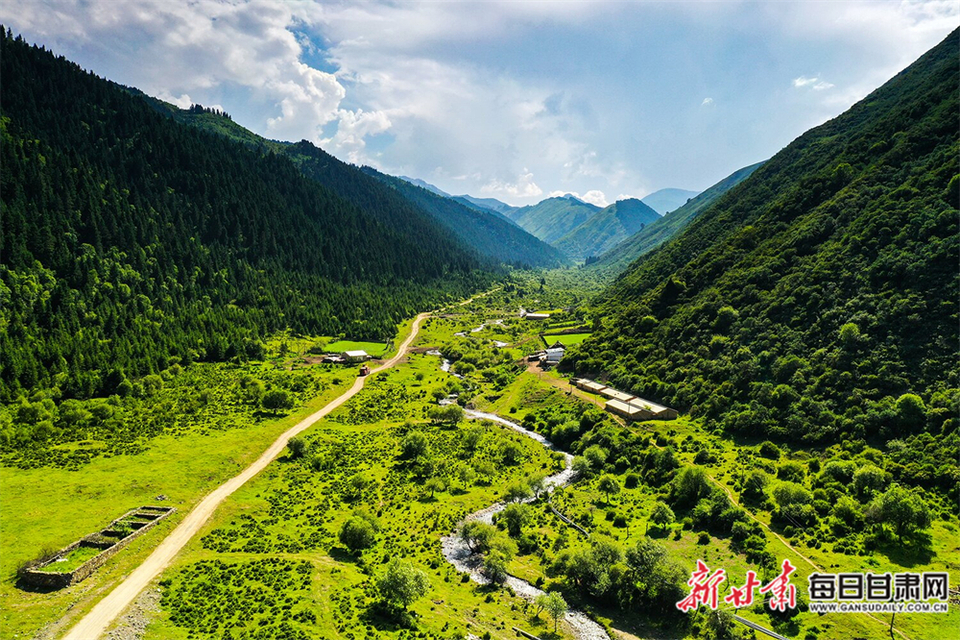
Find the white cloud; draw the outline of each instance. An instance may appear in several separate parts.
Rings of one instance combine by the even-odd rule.
[[[601,207],[605,207],[609,204],[604,193],[599,190],[589,190],[580,198],[584,201]]]
[[[556,190],[549,193],[547,197],[551,198],[571,195],[585,202],[602,207],[607,207],[609,203],[603,191],[599,190],[590,190],[583,194],[573,191],[566,191]],[[622,196],[619,200],[630,196]]]
[[[524,200],[542,196],[540,185],[588,193],[640,193],[682,184],[708,185],[737,168],[776,151],[808,127],[834,116],[887,80],[956,27],[959,6],[955,0],[858,1],[821,3],[604,3],[549,0],[534,2],[433,2],[274,0],[7,0],[0,3],[0,21],[104,76],[183,106],[222,104],[237,122],[271,138],[315,141],[345,160],[376,165],[388,172],[423,177],[443,188]],[[784,79],[792,79],[798,97],[812,91],[817,100],[783,101]],[[659,40],[663,20],[682,27],[669,47]],[[721,123],[707,122],[706,111],[721,104],[728,117]],[[767,65],[755,65],[756,56],[766,56]],[[563,49],[543,44],[563,41]]]
[[[0,16],[5,24],[39,36],[62,51],[79,51],[96,65],[95,71],[119,82],[134,85],[148,93],[185,107],[194,102],[209,104],[226,102],[224,96],[239,94],[262,111],[262,119],[251,126],[270,137],[294,140],[304,138],[318,142],[322,126],[340,116],[339,106],[345,95],[345,89],[333,74],[313,68],[302,61],[303,47],[292,30],[299,18],[293,11],[302,7],[260,0],[237,4],[206,0],[184,3],[161,0],[141,0],[135,3],[98,0],[42,3],[31,0],[11,0],[0,5]]]
[[[816,91],[820,91],[830,89],[836,85],[825,81],[818,77],[811,77],[801,76],[793,80],[793,86],[796,88],[801,88],[808,87]]]
[[[491,180],[480,189],[482,193],[503,195],[518,198],[529,198],[538,196],[543,193],[542,189],[533,181],[533,174],[524,168],[523,173],[520,174],[515,182],[509,183],[496,179]]]
[[[355,164],[360,164],[370,160],[363,157],[367,136],[380,134],[388,130],[392,123],[383,111],[366,112],[360,109],[356,111],[342,110],[338,111],[338,124],[336,134],[329,138],[322,140],[321,144],[330,152],[342,157]]]

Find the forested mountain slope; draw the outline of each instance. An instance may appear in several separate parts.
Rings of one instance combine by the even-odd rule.
[[[956,435],[958,314],[958,118],[958,31],[841,116],[803,134],[725,197],[697,217],[678,238],[643,257],[605,294],[603,326],[570,359],[579,372],[608,372],[614,384],[695,414],[734,433],[824,443],[853,439],[888,441],[925,431]],[[926,473],[931,482],[956,483],[954,479],[918,467],[908,473]]]
[[[425,215],[388,225],[304,176],[287,156],[261,153],[221,136],[197,131],[165,117],[128,91],[6,33],[2,39],[0,70],[3,78],[0,260],[0,401],[10,401],[26,388],[56,385],[67,398],[114,392],[123,380],[162,370],[172,361],[217,360],[259,351],[261,335],[287,327],[298,331],[375,338],[393,334],[397,321],[450,295],[459,295],[484,284],[490,278],[476,272],[480,262]]]
[[[399,196],[426,212],[445,227],[465,244],[485,256],[501,262],[523,267],[556,267],[566,262],[564,256],[555,248],[543,242],[506,219],[501,214],[473,207],[468,207],[450,198],[439,195],[427,189],[413,184],[406,180],[386,175],[367,166],[362,171],[383,183],[388,189],[395,190]]]
[[[591,263],[592,270],[612,277],[621,273],[635,260],[681,232],[695,217],[728,191],[748,177],[764,163],[761,162],[741,169],[691,199],[687,203],[657,219],[600,255],[598,259]]]
[[[601,210],[554,243],[556,247],[575,260],[583,260],[591,256],[597,256],[661,218],[660,214],[638,199],[625,199],[614,203]]]
[[[552,244],[557,241],[599,211],[600,207],[584,202],[572,197],[549,197],[535,205],[525,206],[505,214],[522,228],[543,241]]]
[[[417,237],[423,227],[428,228],[428,233],[436,233],[436,222],[463,244],[488,261],[527,267],[555,267],[565,260],[563,256],[521,229],[500,213],[471,205],[467,212],[451,197],[429,183],[411,178],[392,178],[374,170],[344,163],[306,140],[290,143],[267,140],[234,123],[226,114],[215,113],[198,106],[182,109],[137,92],[159,111],[181,122],[237,140],[261,152],[273,152],[289,156],[306,176],[316,181],[387,225]],[[428,196],[423,196],[411,184],[430,192]]]

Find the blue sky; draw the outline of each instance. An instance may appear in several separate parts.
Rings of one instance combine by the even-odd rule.
[[[0,5],[3,23],[106,77],[184,106],[192,102],[224,108],[241,124],[267,137],[285,140],[310,139],[341,159],[427,180],[449,192],[495,197],[517,205],[534,202],[554,193],[572,192],[599,204],[668,187],[702,190],[743,166],[769,157],[807,129],[834,117],[916,59],[959,25],[960,3],[953,0],[885,2],[577,2],[353,2],[169,0],[7,0]]]

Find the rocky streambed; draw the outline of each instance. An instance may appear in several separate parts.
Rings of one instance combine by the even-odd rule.
[[[494,515],[506,507],[505,503],[499,502],[470,514],[457,524],[453,532],[441,539],[443,557],[460,572],[469,574],[472,580],[480,584],[487,584],[491,581],[481,572],[482,558],[480,554],[472,552],[469,546],[458,536],[459,527],[466,521],[482,521],[491,524]],[[570,608],[565,616],[565,620],[578,640],[611,640],[603,627],[582,612]],[[519,425],[494,414],[465,409],[465,417],[474,420],[487,420],[506,426],[536,441],[549,450],[555,450],[553,444],[541,435],[526,429]],[[573,456],[562,451],[565,462],[564,469],[545,479],[545,491],[548,493],[571,482],[575,474],[572,467]],[[532,602],[544,591],[525,581],[514,576],[509,575],[505,584],[519,596]]]

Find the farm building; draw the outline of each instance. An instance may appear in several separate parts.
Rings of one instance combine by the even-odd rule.
[[[547,347],[549,349],[565,349],[566,347],[563,343],[558,340],[552,344]]]
[[[343,364],[345,361],[343,357],[339,355],[327,355],[322,358],[322,362],[325,363],[339,364]]]
[[[630,402],[631,405],[647,411],[651,414],[652,419],[671,420],[678,418],[678,412],[674,409],[663,406],[635,396]]]
[[[344,351],[341,356],[348,362],[361,362],[370,359],[371,356],[363,350],[352,350],[348,351]]]
[[[606,388],[603,384],[584,378],[576,381],[576,386],[580,389],[592,393],[600,393],[600,391]]]
[[[605,409],[609,412],[620,416],[629,420],[640,420],[649,419],[649,412],[639,407],[617,400],[613,399],[606,402]]]
[[[606,387],[600,391],[600,395],[612,400],[617,400],[624,403],[629,403],[636,398],[630,394],[617,390],[611,387]]]
[[[560,362],[564,355],[564,348],[548,348],[545,353],[545,357],[544,362],[547,365],[555,365]]]
[[[525,320],[533,320],[537,321],[541,320],[545,320],[549,318],[551,314],[541,313],[528,313],[523,316]]]

